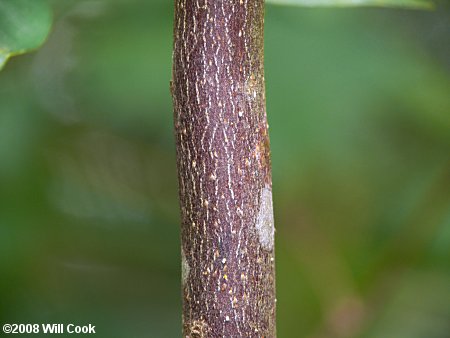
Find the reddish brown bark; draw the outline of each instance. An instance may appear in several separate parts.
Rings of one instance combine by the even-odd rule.
[[[183,337],[275,337],[275,301],[274,234],[269,141],[265,105],[263,48],[264,0],[176,0],[175,17],[172,92],[173,96],[181,213],[183,313]]]

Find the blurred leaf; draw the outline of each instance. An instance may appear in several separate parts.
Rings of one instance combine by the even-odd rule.
[[[429,9],[433,8],[433,2],[426,0],[267,0],[268,3],[284,5],[294,5],[310,7],[318,7],[322,6],[331,7],[347,7],[360,6],[383,7],[402,7],[406,8]]]
[[[448,337],[450,326],[449,318],[450,312],[449,302],[450,300],[450,293],[448,292],[449,278],[448,274],[431,270],[417,270],[413,271],[407,271],[402,278],[397,279],[392,276],[388,277],[390,286],[383,290],[383,293],[388,294],[385,301],[379,309],[380,312],[378,316],[374,316],[374,323],[373,327],[368,329],[366,338],[390,337],[403,338],[419,338],[423,337],[432,338],[441,338]]]
[[[0,68],[1,70],[9,57],[22,54],[39,47],[45,40],[50,30],[51,24],[51,13],[50,8],[45,0],[0,0]]]

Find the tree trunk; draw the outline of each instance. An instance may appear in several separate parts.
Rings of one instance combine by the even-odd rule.
[[[173,96],[181,213],[183,316],[183,337],[275,337],[275,301],[274,232],[271,173],[268,128],[266,116],[263,53],[264,0],[176,0],[175,14],[172,92]]]

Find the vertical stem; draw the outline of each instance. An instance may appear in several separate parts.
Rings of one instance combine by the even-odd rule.
[[[275,337],[275,301],[274,232],[270,155],[265,103],[263,52],[264,0],[175,0],[175,18],[172,92],[173,97],[181,214],[183,313],[183,337]]]

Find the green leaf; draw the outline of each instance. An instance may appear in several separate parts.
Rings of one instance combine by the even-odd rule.
[[[50,30],[52,17],[50,8],[46,0],[0,0],[0,71],[11,56],[22,54],[35,49],[42,45],[46,38]]]
[[[433,9],[433,3],[429,0],[266,0],[267,3],[283,5],[293,5],[309,7],[355,7],[359,6],[380,7],[398,7],[416,9]]]

